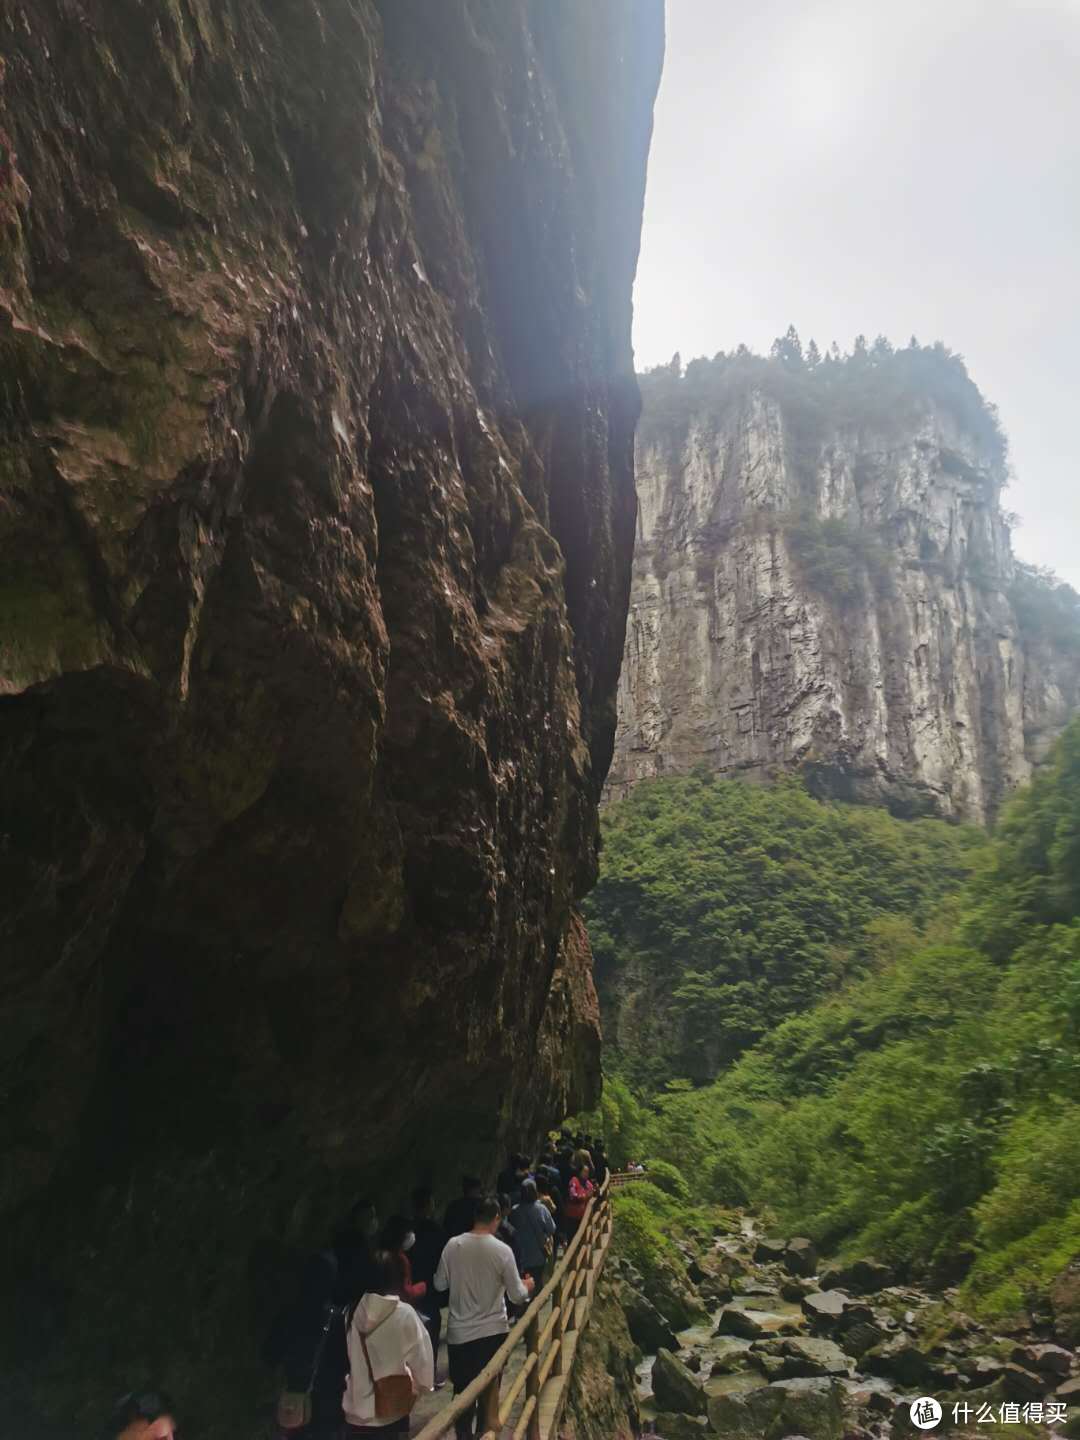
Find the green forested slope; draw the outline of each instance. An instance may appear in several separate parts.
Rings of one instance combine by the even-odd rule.
[[[983,832],[932,820],[903,822],[877,809],[817,802],[793,779],[766,789],[701,773],[643,783],[605,816],[603,874],[586,907],[604,1012],[607,1069],[642,1086],[663,1084],[675,1077],[709,1080],[737,1055],[850,976],[878,966],[913,941],[939,901],[968,875]]]
[[[615,1150],[649,1152],[679,1164],[704,1198],[743,1202],[775,1212],[779,1223],[849,1253],[868,1252],[947,1275],[967,1271],[964,1300],[984,1314],[1006,1314],[1032,1298],[1080,1252],[1080,724],[1077,720],[1059,741],[1051,763],[1008,806],[991,841],[975,847],[961,834],[935,852],[924,821],[905,827],[924,878],[933,865],[975,866],[953,897],[943,900],[917,940],[934,883],[913,900],[909,927],[878,917],[837,937],[857,973],[816,1005],[794,1008],[711,1085],[694,1089],[682,1080],[650,1099],[616,1076],[606,1083],[603,1121]],[[862,830],[852,825],[848,869],[826,843],[836,821],[824,817],[805,831],[804,860],[822,873],[821,891],[843,898],[852,887],[863,905],[909,871],[888,851],[868,864]],[[642,842],[623,846],[635,822],[613,818],[608,827],[607,875],[625,873]],[[776,829],[791,840],[789,806],[816,805],[790,791],[748,791],[748,814],[764,804],[777,804]],[[769,853],[752,826],[744,843]],[[608,925],[600,944],[616,944]],[[677,905],[684,926],[688,901]]]

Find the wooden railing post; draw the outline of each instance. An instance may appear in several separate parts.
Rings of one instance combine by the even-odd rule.
[[[539,1314],[536,1319],[530,1326],[527,1337],[527,1359],[532,1356],[532,1367],[526,1383],[526,1401],[533,1400],[532,1411],[528,1422],[527,1433],[528,1440],[540,1440],[540,1372],[541,1356],[539,1346]]]

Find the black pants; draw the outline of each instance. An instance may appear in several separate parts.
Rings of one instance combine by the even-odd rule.
[[[448,1344],[449,1376],[454,1388],[455,1396],[459,1395],[481,1372],[507,1338],[505,1334],[495,1334],[461,1344]],[[479,1404],[474,1404],[454,1423],[458,1440],[465,1440],[482,1431],[482,1424],[474,1430]]]
[[[432,1345],[434,1364],[438,1364],[439,1347],[441,1332],[441,1311],[437,1306],[433,1306],[429,1309],[422,1309],[418,1312],[427,1330]]]

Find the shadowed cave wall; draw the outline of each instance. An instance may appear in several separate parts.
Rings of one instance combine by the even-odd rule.
[[[575,907],[596,871],[596,802],[611,755],[634,529],[633,430],[639,404],[630,348],[630,310],[652,109],[663,45],[661,0],[385,0],[8,0],[0,6],[0,1178],[5,1281],[0,1311],[5,1416],[35,1436],[70,1432],[134,1377],[155,1376],[179,1390],[201,1435],[257,1433],[251,1417],[273,1391],[257,1348],[289,1258],[320,1239],[343,1203],[380,1179],[392,1195],[427,1173],[443,1184],[590,1096],[598,1075],[598,1020],[587,940]]]

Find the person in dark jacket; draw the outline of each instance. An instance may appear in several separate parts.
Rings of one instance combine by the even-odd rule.
[[[337,1264],[337,1288],[335,1299],[340,1304],[353,1307],[368,1287],[370,1263],[379,1228],[378,1216],[373,1200],[364,1197],[353,1205],[344,1222],[335,1233],[333,1245]]]
[[[417,1307],[427,1327],[437,1365],[442,1323],[442,1309],[448,1298],[434,1289],[434,1276],[447,1239],[444,1229],[434,1217],[432,1190],[422,1185],[414,1190],[412,1196],[412,1228],[415,1234],[415,1243],[409,1255],[413,1282],[423,1282],[427,1287],[427,1294]],[[438,1381],[435,1388],[442,1388]]]
[[[462,1195],[448,1204],[443,1220],[443,1229],[447,1240],[461,1234],[468,1233],[473,1227],[477,1206],[481,1197],[482,1185],[480,1180],[471,1176],[463,1176],[462,1181]]]
[[[550,1211],[539,1199],[536,1181],[528,1180],[523,1184],[520,1203],[511,1211],[510,1218],[516,1241],[516,1256],[522,1275],[531,1275],[537,1292],[541,1289],[549,1256],[553,1251],[555,1223]]]
[[[347,1360],[345,1353],[343,1315],[345,1309],[334,1304],[339,1287],[337,1259],[332,1251],[323,1251],[309,1258],[303,1270],[297,1296],[275,1319],[264,1347],[264,1357],[270,1365],[283,1371],[285,1391],[311,1394],[311,1423],[301,1431],[280,1432],[291,1440],[300,1435],[306,1440],[328,1440],[337,1436],[342,1420],[342,1398]]]
[[[606,1179],[609,1172],[609,1164],[602,1137],[596,1137],[593,1142],[591,1153],[593,1159],[592,1176],[597,1187],[601,1187]]]

